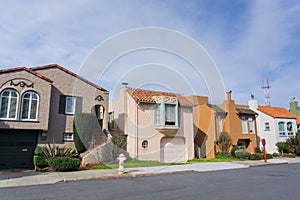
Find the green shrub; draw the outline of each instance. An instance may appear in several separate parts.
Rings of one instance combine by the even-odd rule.
[[[79,168],[80,164],[80,160],[78,158],[62,157],[52,157],[48,159],[48,163],[51,168],[55,171],[70,171],[77,170]]]
[[[273,153],[273,157],[279,157],[280,156],[279,153]]]
[[[251,154],[249,158],[251,160],[260,160],[264,159],[263,154],[261,153],[254,153],[256,154]]]
[[[231,139],[228,133],[226,132],[221,132],[221,133],[218,139],[218,145],[222,152],[228,152],[228,150],[231,144]]]
[[[231,155],[232,157],[236,157],[235,152],[236,150],[245,149],[245,147],[243,146],[238,146],[236,145],[232,147],[231,151]]]
[[[278,149],[279,152],[288,153],[289,151],[289,146],[287,142],[279,142],[277,143],[276,144],[276,145]]]
[[[267,160],[268,159],[273,159],[273,155],[268,153],[266,155]]]
[[[296,136],[291,136],[293,137],[289,137],[286,141],[286,142],[288,146],[288,153],[290,153],[294,154],[298,156],[300,156],[300,137]]]
[[[243,149],[238,149],[240,150],[236,150],[235,153],[236,158],[240,158],[247,159],[249,158],[250,154],[247,150]]]
[[[42,149],[42,155],[47,159],[51,158],[52,157],[77,157],[78,155],[77,151],[75,149],[68,147],[60,147],[54,144],[47,143],[49,144],[43,148]]]
[[[231,156],[229,153],[225,152],[218,152],[215,154],[215,158],[223,159],[224,158],[230,158]]]
[[[295,154],[289,153],[285,153],[284,152],[283,157],[294,158],[296,157]]]
[[[35,155],[33,158],[34,165],[40,168],[44,168],[48,166],[48,164],[44,156],[41,156]]]
[[[37,145],[34,151],[34,154],[40,156],[42,156],[43,155],[44,147],[38,146]]]

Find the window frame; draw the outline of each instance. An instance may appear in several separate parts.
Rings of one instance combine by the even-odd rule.
[[[74,140],[74,134],[72,133],[65,133],[67,132],[63,133],[63,141],[68,142],[73,142]]]
[[[294,134],[293,127],[293,123],[291,122],[287,122],[287,135],[289,136],[293,136]],[[289,129],[289,124],[291,129],[290,131]]]
[[[178,103],[160,102],[154,104],[154,109],[153,115],[154,115],[153,119],[154,126],[159,127],[179,127],[179,107]],[[170,124],[166,124],[166,105],[171,105],[175,106],[175,123],[174,125]],[[157,110],[157,109],[159,105],[159,110]],[[158,116],[160,117],[157,117]]]
[[[1,117],[1,114],[0,116],[0,120],[17,120],[18,115],[19,101],[19,94],[17,90],[8,88],[1,91],[0,98],[0,111],[1,113],[2,105],[3,97],[3,93],[7,91],[9,92],[9,96],[7,97],[8,99],[6,111],[6,117]],[[17,99],[16,100],[15,110],[14,117],[9,118],[11,106],[11,99],[13,98]],[[12,92],[15,92],[17,96],[18,97],[12,97]]]
[[[20,116],[20,120],[23,121],[36,121],[38,120],[39,106],[40,98],[38,93],[34,91],[26,91],[26,92],[22,94],[21,103]],[[27,118],[23,118],[24,98],[24,97],[26,94],[30,94],[28,110]],[[29,118],[31,117],[32,105],[32,101],[35,100],[37,101],[37,105],[36,109],[35,118],[33,119]],[[33,95],[34,93],[37,97],[37,99],[33,99]]]
[[[241,116],[242,131],[243,134],[248,134],[249,133],[249,129],[247,121],[247,117],[245,116]],[[245,126],[245,130],[244,128]]]
[[[251,117],[248,117],[249,130],[250,134],[255,134],[255,118]],[[251,122],[250,120],[251,118]]]
[[[66,96],[65,99],[65,114],[70,115],[74,115],[76,111],[76,103],[77,97],[73,96]],[[72,107],[72,111],[71,112],[67,111],[68,107],[68,101],[69,103],[68,99],[72,99],[72,103],[73,103]]]
[[[265,122],[264,125],[265,123],[265,127],[264,131],[270,131],[271,130],[270,127],[270,122]]]
[[[283,121],[279,121],[281,122],[278,122],[278,129],[279,137],[286,137],[285,123]],[[281,130],[282,126],[281,128],[280,125],[281,123],[283,125],[283,130]]]

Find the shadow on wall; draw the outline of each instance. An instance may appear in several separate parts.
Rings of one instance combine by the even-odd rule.
[[[38,142],[42,144],[46,144],[49,142],[59,144],[63,144],[63,133],[65,132],[66,126],[66,116],[63,112],[61,106],[61,104],[66,103],[62,101],[61,97],[63,96],[63,93],[53,86],[51,89],[51,94],[49,118],[48,130],[47,139]]]
[[[196,130],[195,139],[194,137],[195,149],[195,156],[199,158],[205,158],[207,153],[206,148],[206,144],[207,136],[203,131],[199,129],[195,126],[194,125],[194,129]]]

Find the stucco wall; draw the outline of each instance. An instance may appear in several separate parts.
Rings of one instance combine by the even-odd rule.
[[[105,110],[103,122],[103,129],[107,129],[108,98],[109,94],[108,92],[102,91],[99,90],[85,82],[57,68],[45,68],[47,69],[36,70],[37,72],[42,74],[54,81],[53,82],[51,101],[50,116],[49,128],[47,138],[47,140],[55,143],[66,144],[73,144],[68,142],[65,143],[63,140],[63,132],[73,133],[73,123],[74,115],[59,114],[59,103],[60,95],[65,95],[82,97],[82,112],[87,113],[92,113],[94,105],[103,105]],[[103,101],[99,101],[95,99],[98,95],[102,96],[104,100]]]
[[[154,115],[153,110],[153,103],[136,103],[134,99],[126,92],[126,88],[122,88],[120,94],[119,100],[112,102],[112,105],[110,109],[114,112],[115,120],[115,125],[122,128],[114,129],[113,133],[117,134],[118,133],[127,135],[127,150],[130,154],[131,157],[137,158],[141,160],[155,160],[160,161],[161,149],[160,144],[162,137],[181,137],[185,139],[185,154],[184,156],[185,160],[191,159],[194,157],[193,128],[193,124],[192,107],[180,107],[179,117],[180,121],[178,131],[173,134],[175,135],[167,135],[163,133],[158,129],[154,125],[153,119]],[[146,148],[141,147],[144,140],[148,141],[148,147]]]
[[[21,129],[40,130],[47,131],[48,129],[49,113],[50,107],[51,87],[51,83],[32,74],[24,70],[19,70],[21,71],[17,71],[6,73],[0,74],[0,92],[6,89],[15,89],[19,94],[19,101],[17,111],[18,109],[17,116],[17,120],[1,120],[0,128],[11,129]],[[23,94],[28,91],[33,91],[37,92],[39,96],[38,119],[37,121],[20,121],[21,102],[21,98]],[[25,83],[24,87],[21,86],[21,82]],[[11,86],[11,80],[14,83]],[[27,87],[32,86],[33,87]]]

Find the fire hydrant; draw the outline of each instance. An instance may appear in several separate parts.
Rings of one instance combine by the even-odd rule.
[[[119,160],[119,173],[120,175],[124,174],[124,161],[128,159],[126,157],[122,152],[117,159]]]

